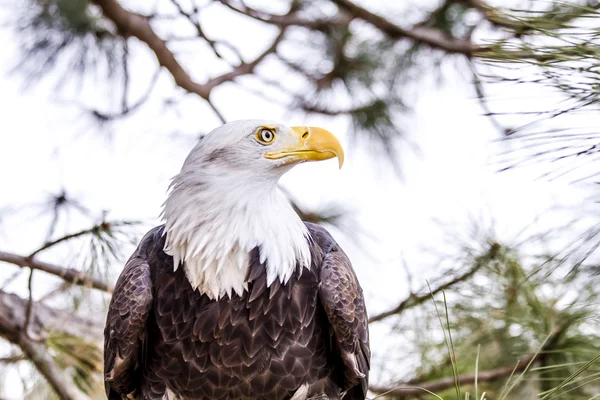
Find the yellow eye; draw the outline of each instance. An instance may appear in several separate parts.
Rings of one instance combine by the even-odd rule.
[[[258,141],[264,144],[270,144],[275,139],[275,135],[273,131],[269,129],[265,128],[261,128],[257,133],[256,136]]]

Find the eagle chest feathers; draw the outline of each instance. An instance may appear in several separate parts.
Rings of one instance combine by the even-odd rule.
[[[327,131],[317,128],[299,127],[291,128],[263,121],[237,121],[218,128],[201,141],[191,152],[173,183],[163,210],[164,224],[147,233],[119,275],[109,307],[104,334],[104,379],[108,399],[263,400],[364,400],[367,394],[370,363],[368,320],[362,291],[348,258],[326,230],[316,225],[302,222],[287,201],[276,192],[277,180],[295,164],[338,157],[341,166],[344,154],[338,141]]]
[[[305,270],[295,274],[285,285],[277,281],[267,287],[265,268],[261,265],[257,249],[251,256],[249,269],[248,288],[241,296],[235,294],[225,301],[214,301],[192,289],[182,270],[160,269],[151,272],[154,289],[153,313],[148,328],[153,341],[146,362],[149,370],[148,383],[159,394],[167,381],[171,390],[183,398],[230,399],[252,398],[279,399],[289,398],[302,384],[315,385],[330,375],[333,367],[328,361],[328,341],[327,318],[323,310],[318,306],[318,278],[312,270]],[[161,266],[169,262],[159,262]]]

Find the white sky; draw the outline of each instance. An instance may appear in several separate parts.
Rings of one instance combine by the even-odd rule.
[[[537,172],[529,170],[498,174],[490,160],[502,147],[492,142],[498,135],[473,98],[473,93],[460,74],[449,72],[445,85],[425,84],[411,105],[414,110],[404,129],[419,148],[419,155],[405,147],[400,154],[403,180],[398,179],[390,170],[374,162],[358,147],[350,146],[347,121],[343,118],[305,117],[297,113],[289,113],[230,84],[218,89],[214,100],[229,119],[264,118],[278,120],[289,125],[310,124],[323,126],[336,134],[346,146],[346,165],[338,172],[335,161],[299,166],[281,182],[306,206],[323,206],[334,200],[352,208],[361,229],[362,250],[340,232],[333,232],[353,261],[366,293],[370,313],[374,314],[395,304],[407,294],[406,275],[400,263],[404,260],[412,272],[415,286],[420,288],[428,277],[437,276],[435,260],[440,257],[431,249],[441,249],[449,239],[436,220],[452,226],[459,238],[469,230],[471,217],[493,222],[500,240],[509,240],[552,207],[577,204],[580,197],[565,181],[551,182],[535,179]],[[23,91],[23,75],[6,73],[18,55],[11,33],[2,29],[0,36],[0,170],[0,207],[15,207],[22,211],[8,214],[0,229],[0,249],[26,254],[41,244],[47,224],[25,205],[42,203],[48,193],[56,193],[63,186],[90,210],[110,210],[110,217],[117,219],[140,219],[151,225],[159,223],[157,218],[170,179],[177,171],[194,142],[181,137],[211,130],[217,123],[208,108],[200,102],[188,99],[177,111],[162,112],[160,98],[174,95],[167,74],[163,73],[153,101],[130,118],[110,125],[110,135],[81,115],[72,90],[56,96],[49,81]],[[135,47],[136,59],[131,69],[135,69],[134,88],[141,88],[154,71],[155,62],[143,48]],[[519,98],[527,97],[522,106],[555,101],[540,92],[516,92],[505,88],[497,95],[515,107]],[[222,66],[198,62],[199,56],[188,51],[181,59],[198,79],[218,73]],[[106,107],[105,101],[108,90],[99,78],[82,89],[82,96],[87,102]],[[262,41],[258,34],[242,38],[242,46],[250,56]],[[231,29],[221,26],[218,16],[206,15],[207,32]],[[372,329],[375,355],[381,355],[376,346],[388,331],[375,325]],[[554,220],[550,219],[530,231],[546,230]],[[15,269],[3,264],[0,275],[7,276]],[[234,27],[239,30],[256,30],[239,22]],[[83,222],[74,217],[70,232]],[[111,106],[117,105],[120,97],[115,95]],[[45,278],[38,277],[38,285],[43,286]],[[62,260],[42,257],[57,264]],[[274,69],[260,72],[281,74]],[[23,293],[14,284],[11,289]]]

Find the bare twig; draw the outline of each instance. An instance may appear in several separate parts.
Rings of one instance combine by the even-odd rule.
[[[225,124],[227,121],[223,114],[222,113],[216,106],[213,101],[212,102],[209,98],[208,102],[209,106],[210,106],[214,113],[220,121],[221,123]]]
[[[217,57],[223,59],[222,55],[221,55],[216,46],[221,43],[220,42],[208,38],[205,33],[198,20],[196,15],[188,12],[181,6],[177,0],[170,0],[173,5],[175,6],[179,13],[181,15],[187,19],[195,28],[199,37],[205,40],[209,45]],[[242,60],[241,55],[235,47],[228,44],[224,45],[228,47],[236,54],[240,61]]]
[[[473,83],[477,98],[481,107],[492,124],[502,135],[507,135],[505,134],[510,131],[500,123],[492,112],[489,106],[483,83],[482,83],[478,73],[474,64],[471,62],[469,63],[473,79]]]
[[[243,62],[229,72],[211,79],[205,84],[209,89],[209,91],[223,83],[231,81],[242,75],[250,74],[254,71],[255,67],[269,55],[275,52],[278,45],[283,38],[286,29],[282,29],[273,41],[269,47],[260,54],[251,62]]]
[[[33,298],[32,283],[33,279],[34,269],[30,269],[30,272],[28,282],[28,286],[29,296],[27,305],[26,312],[25,326],[23,330],[24,334],[31,340],[38,341],[42,338],[33,334],[30,330],[32,316],[33,306]]]
[[[4,290],[10,285],[20,276],[23,271],[24,270],[20,269],[16,271],[3,282],[2,287],[0,287],[0,290]]]
[[[93,116],[97,118],[102,121],[106,121],[113,120],[124,117],[135,111],[148,100],[152,92],[158,81],[160,74],[161,69],[157,69],[150,82],[146,90],[139,98],[139,99],[130,105],[124,102],[120,111],[116,113],[111,113],[103,112],[97,109],[87,110],[93,114]]]
[[[123,87],[122,98],[121,102],[122,110],[127,110],[128,108],[129,81],[129,46],[126,40],[123,46],[122,62],[123,72]]]
[[[0,363],[7,364],[11,364],[16,363],[21,361],[25,361],[28,359],[22,354],[17,354],[15,355],[3,357],[0,358]]]
[[[34,259],[29,257],[6,252],[0,251],[0,261],[2,261],[16,265],[20,267],[27,267],[43,271],[50,274],[57,276],[70,283],[81,286],[94,288],[108,293],[112,293],[113,287],[111,284],[89,276],[82,272],[72,268],[59,266]]]

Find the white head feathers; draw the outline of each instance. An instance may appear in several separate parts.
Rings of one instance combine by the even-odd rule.
[[[257,140],[256,132],[266,125],[275,132],[280,132],[281,146],[289,145],[286,136],[292,129],[268,121],[246,120],[229,123],[216,129],[202,139],[189,154],[179,174],[174,177],[170,187],[171,191],[164,205],[162,216],[165,221],[166,243],[164,251],[173,257],[175,270],[182,262],[187,277],[193,287],[213,298],[219,298],[225,295],[231,296],[233,292],[241,295],[247,287],[246,278],[250,252],[258,247],[260,251],[261,262],[266,262],[268,285],[278,278],[282,282],[287,282],[297,266],[310,268],[310,253],[307,237],[307,229],[288,202],[277,190],[277,183],[280,177],[295,164],[283,159],[267,159],[265,153],[278,148],[274,142],[271,147]]]

